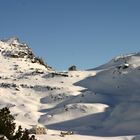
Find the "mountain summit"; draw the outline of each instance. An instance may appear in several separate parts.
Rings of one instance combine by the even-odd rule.
[[[24,44],[20,42],[19,38],[15,37],[11,37],[11,38],[3,40],[2,41],[10,45],[16,44],[14,45],[20,45],[20,44],[24,45]]]
[[[21,43],[19,39],[16,37],[12,37],[10,38],[5,40],[1,40],[0,43],[0,50],[2,55],[6,57],[15,58],[19,60],[20,59],[24,60],[25,61],[29,61],[33,63],[38,63],[44,66],[49,70],[52,70],[52,68],[46,64],[43,60],[43,59],[40,58],[35,56],[36,55],[32,52],[31,48],[29,48],[27,44],[23,43]]]

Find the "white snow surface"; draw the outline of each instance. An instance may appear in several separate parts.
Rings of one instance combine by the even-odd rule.
[[[36,135],[38,140],[74,140],[72,139],[81,140],[140,140],[140,75],[140,54],[138,53],[117,57],[105,64],[95,69],[88,71],[80,71],[58,72],[46,67],[38,62],[34,62],[32,58],[28,57],[28,54],[30,54],[31,50],[26,44],[20,43],[19,39],[15,38],[3,41],[0,41],[0,108],[8,106],[15,117],[15,122],[23,127],[29,129],[36,125],[40,125],[46,127],[47,133],[46,135]],[[64,137],[59,136],[61,131],[73,131],[74,135],[68,135]],[[13,55],[22,54],[19,51],[27,55],[20,57],[13,57]]]

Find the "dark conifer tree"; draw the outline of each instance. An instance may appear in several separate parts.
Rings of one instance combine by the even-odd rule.
[[[13,140],[20,140],[20,139],[22,136],[23,130],[22,132],[22,127],[20,126],[19,125],[18,129],[12,139]]]
[[[14,134],[15,128],[16,126],[14,122],[14,118],[10,113],[9,108],[6,107],[0,110],[0,134],[4,135],[5,136],[9,139],[12,138],[13,134]]]
[[[27,129],[25,129],[23,134],[20,140],[30,140],[29,133]]]
[[[17,131],[15,133],[16,124],[14,122],[14,118],[11,114],[9,108],[6,107],[0,110],[0,135],[6,136],[8,139],[9,140],[36,140],[34,135],[33,134],[30,138],[28,130],[26,129],[23,131],[21,126],[19,126]],[[0,140],[5,140],[4,138],[0,138]]]

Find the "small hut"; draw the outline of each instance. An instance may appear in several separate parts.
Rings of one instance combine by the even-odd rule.
[[[77,69],[75,65],[73,65],[69,67],[68,70],[69,71],[76,71]]]
[[[34,134],[41,135],[46,134],[46,130],[45,126],[41,125],[36,125],[34,126],[33,127],[33,128],[29,130],[30,134]]]

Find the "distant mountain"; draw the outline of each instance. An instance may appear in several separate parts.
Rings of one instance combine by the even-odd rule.
[[[17,124],[29,129],[37,125],[47,127],[47,135],[38,135],[38,140],[43,140],[50,139],[48,140],[60,139],[60,131],[73,131],[75,135],[64,137],[65,140],[77,139],[84,140],[133,140],[139,140],[140,130],[140,77],[140,53],[120,56],[113,59],[109,62],[97,68],[87,71],[78,71],[58,72],[54,70],[41,59],[35,56],[31,49],[26,43],[21,43],[19,39],[15,37],[9,39],[0,41],[0,108],[8,106],[15,117]]]

